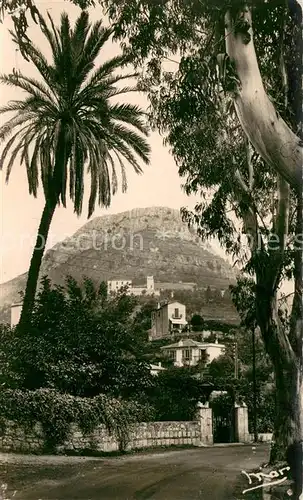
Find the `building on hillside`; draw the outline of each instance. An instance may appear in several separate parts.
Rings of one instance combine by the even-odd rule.
[[[22,302],[20,302],[11,305],[11,319],[10,323],[11,327],[12,327],[16,326],[19,322],[21,314],[22,308]]]
[[[161,362],[157,363],[159,364],[150,364],[150,373],[153,375],[157,375],[161,372],[166,370],[167,369],[162,366]]]
[[[144,295],[150,295],[159,296],[161,291],[156,290],[155,287],[154,280],[153,276],[147,276],[146,282],[146,286],[137,286],[133,284],[131,280],[113,280],[107,281],[107,288],[109,293],[114,293],[119,291],[123,287],[127,287],[127,293],[131,295],[139,296]]]
[[[130,280],[110,280],[108,281],[107,282],[107,289],[109,293],[113,293],[117,292],[122,288],[128,286],[126,287],[131,287],[132,285],[132,281]]]
[[[158,308],[152,312],[151,320],[152,324],[150,332],[150,340],[154,340],[164,338],[171,335],[175,332],[180,332],[187,326],[186,315],[186,307],[185,305],[175,301],[171,302],[167,301],[162,304],[158,304]]]
[[[173,362],[175,367],[194,366],[200,361],[204,362],[207,365],[217,358],[225,352],[225,345],[217,342],[211,343],[198,342],[191,339],[185,339],[175,343],[160,348]]]
[[[193,291],[197,288],[197,284],[192,282],[184,282],[180,281],[178,282],[155,282],[155,289],[161,292],[165,291],[166,290],[178,291],[178,290],[182,291],[187,290]]]

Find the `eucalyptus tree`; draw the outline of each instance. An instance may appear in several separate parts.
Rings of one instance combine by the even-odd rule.
[[[91,26],[87,12],[82,12],[72,28],[67,14],[62,13],[60,26],[56,28],[50,15],[47,23],[38,12],[39,23],[46,41],[51,49],[53,59],[51,64],[30,38],[20,38],[17,31],[13,33],[15,42],[22,48],[23,55],[40,72],[40,80],[18,72],[1,76],[1,83],[26,91],[23,100],[12,101],[0,109],[1,113],[15,113],[0,127],[0,140],[5,143],[0,158],[0,168],[6,167],[6,179],[9,180],[12,168],[19,158],[26,169],[30,195],[37,196],[40,178],[44,190],[45,204],[29,269],[20,322],[20,327],[27,324],[32,312],[42,259],[51,223],[56,208],[60,203],[65,207],[68,193],[73,203],[75,214],[80,215],[82,210],[86,169],[91,181],[88,211],[88,218],[93,214],[96,203],[107,208],[111,202],[111,195],[116,193],[118,185],[117,165],[121,171],[122,191],[127,189],[126,165],[130,165],[139,175],[142,171],[141,163],[148,164],[150,149],[145,137],[149,134],[144,112],[136,105],[120,103],[112,99],[137,89],[136,87],[122,86],[125,80],[136,77],[135,73],[116,73],[130,61],[123,53],[103,62],[95,68],[99,54],[105,54],[104,45],[111,39],[113,30],[103,26],[100,20]]]

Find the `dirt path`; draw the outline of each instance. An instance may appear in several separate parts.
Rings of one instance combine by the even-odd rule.
[[[241,470],[250,470],[257,467],[268,459],[269,447],[265,445],[259,445],[255,448],[251,446],[240,446],[218,447],[129,456],[109,459],[100,459],[65,457],[22,457],[6,460],[2,456],[1,479],[8,484],[8,499],[13,500],[144,500],[150,499],[155,500],[233,500],[237,498],[235,490],[241,476]],[[16,490],[14,498],[11,493]]]

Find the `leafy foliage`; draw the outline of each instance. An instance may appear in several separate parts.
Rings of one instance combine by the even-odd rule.
[[[101,393],[117,397],[134,398],[144,392],[151,383],[151,376],[145,354],[147,336],[140,320],[136,316],[136,299],[122,293],[112,297],[105,297],[102,284],[98,291],[90,280],[85,280],[82,287],[71,278],[67,279],[66,287],[52,287],[49,279],[45,278],[34,308],[32,325],[27,332],[2,332],[1,356],[5,361],[2,367],[0,380],[3,386],[34,390],[46,388],[82,397],[94,397]]]
[[[239,370],[239,378],[235,380],[234,368],[235,358],[234,339],[225,340],[226,348],[225,353],[212,361],[208,367],[204,379],[211,383],[219,390],[228,390],[235,396],[237,400],[242,400],[248,405],[249,422],[250,432],[252,432],[254,406],[253,395],[252,339],[249,331],[243,329],[238,331],[237,338],[237,342]],[[258,432],[273,432],[276,414],[275,413],[275,394],[273,380],[273,368],[271,363],[269,357],[264,354],[264,347],[260,333],[257,330],[255,339],[256,361],[256,380],[257,424]]]
[[[191,319],[191,324],[193,331],[202,331],[204,323],[202,316],[201,316],[198,314],[194,314]]]
[[[68,439],[72,424],[77,424],[84,433],[90,433],[100,424],[105,425],[108,431],[118,439],[122,447],[127,438],[129,426],[134,422],[147,420],[151,418],[151,409],[132,401],[126,401],[110,398],[103,394],[90,398],[82,398],[60,393],[53,389],[38,389],[34,391],[5,389],[0,391],[0,420],[5,427],[5,420],[17,422],[23,429],[31,428],[38,422],[42,424],[45,442],[45,450],[54,452],[57,445],[62,445]],[[5,430],[2,424],[2,431]]]
[[[153,383],[146,357],[146,333],[142,319],[136,312],[137,303],[135,299],[122,292],[112,297],[108,297],[103,283],[97,288],[86,278],[80,286],[71,278],[67,278],[65,287],[52,286],[49,278],[45,278],[35,304],[32,325],[26,332],[1,326],[0,363],[0,421],[12,420],[25,427],[40,422],[43,426],[46,450],[52,450],[68,438],[71,423],[77,423],[85,433],[91,432],[98,424],[104,424],[118,439],[122,450],[126,446],[129,427],[133,422],[153,419],[152,409],[143,396]]]
[[[197,408],[197,403],[203,396],[204,392],[200,381],[192,377],[192,372],[186,368],[169,367],[166,371],[161,372],[155,379],[154,385],[153,389],[149,392],[149,401],[155,410],[154,417],[156,421],[186,421],[194,419]]]

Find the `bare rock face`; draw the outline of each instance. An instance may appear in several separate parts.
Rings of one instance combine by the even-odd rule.
[[[226,261],[215,254],[209,244],[201,242],[193,230],[189,230],[186,223],[181,220],[180,211],[164,207],[154,207],[150,208],[140,208],[113,215],[108,215],[92,219],[72,236],[57,244],[44,255],[40,277],[47,274],[54,283],[63,283],[67,274],[79,280],[85,275],[97,282],[110,279],[129,279],[136,283],[144,282],[147,275],[153,275],[156,282],[192,282],[204,287],[210,286],[226,290],[230,284],[235,282],[236,276],[234,270]],[[24,290],[26,279],[26,273],[0,286],[2,314],[5,310],[5,318],[0,314],[0,320],[6,319],[10,304],[19,300],[19,291]]]

